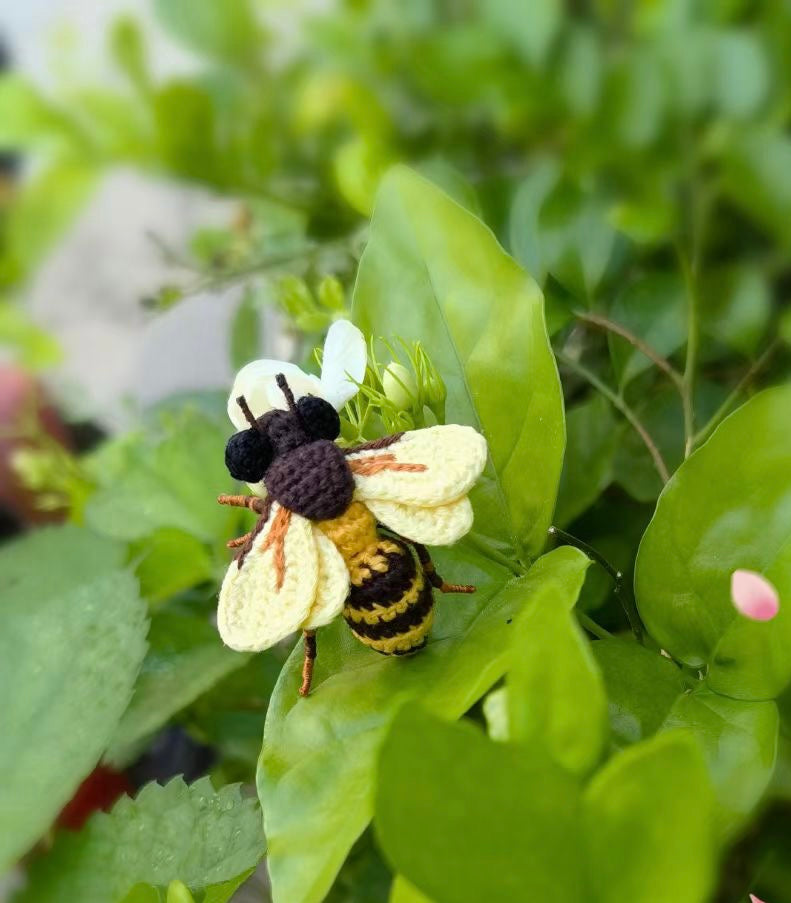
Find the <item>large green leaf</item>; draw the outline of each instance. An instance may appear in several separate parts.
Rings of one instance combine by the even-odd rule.
[[[186,409],[170,420],[166,420],[164,438],[151,436],[125,450],[126,459],[117,476],[91,497],[86,509],[86,521],[95,529],[115,538],[126,540],[140,540],[163,528],[177,529],[208,542],[217,543],[229,536],[236,514],[217,504],[217,494],[228,491],[233,484],[224,468],[224,447],[231,430],[193,409]]]
[[[223,645],[215,628],[202,617],[176,612],[162,612],[153,616],[149,633],[149,650],[144,660],[131,702],[116,730],[106,757],[111,761],[124,761],[127,751],[164,725],[176,713],[188,705],[227,674],[246,663],[248,656],[232,651]]]
[[[684,688],[682,673],[670,660],[634,642],[619,637],[595,642],[591,648],[603,676],[607,694],[611,729],[618,744],[630,744],[649,737],[659,729]]]
[[[188,786],[178,777],[166,785],[148,784],[134,800],[123,797],[109,814],[95,814],[82,831],[76,834],[65,831],[59,836],[51,852],[31,868],[28,887],[20,896],[20,903],[116,903],[138,883],[165,887],[171,880],[180,880],[194,890],[230,881],[253,867],[263,855],[264,844],[259,807],[254,800],[242,798],[238,785],[229,785],[216,792],[207,777]]]
[[[594,777],[586,791],[583,806],[589,880],[592,894],[585,898],[593,903],[703,903],[711,886],[716,858],[711,825],[713,800],[704,759],[697,742],[684,732],[674,730],[621,751]]]
[[[566,545],[535,564],[535,572],[547,565],[548,574],[526,608],[516,621],[511,649],[512,657],[507,680],[510,740],[530,746],[540,745],[563,767],[574,773],[589,773],[602,755],[607,735],[607,703],[603,683],[588,643],[571,615],[591,560],[577,550]]]
[[[548,758],[540,746],[518,748],[488,740],[480,731],[467,723],[452,725],[441,722],[413,705],[399,711],[381,749],[376,800],[376,830],[386,857],[399,872],[438,903],[513,903],[517,901],[555,899],[570,903],[582,899],[582,872],[579,852],[579,789],[576,780]]]
[[[704,750],[718,805],[717,821],[723,836],[730,837],[741,827],[760,801],[773,774],[778,740],[778,707],[773,701],[757,702],[728,699],[701,688],[695,692],[681,695],[673,706],[664,722],[664,729],[682,727],[690,729],[700,741]]]
[[[100,759],[131,696],[133,684],[145,652],[146,616],[134,578],[124,566],[124,547],[74,527],[43,530],[6,546],[0,553],[0,594],[3,600],[3,626],[0,661],[0,684],[3,688],[3,726],[0,753],[0,870],[8,866],[44,833],[80,783]]]
[[[393,883],[388,903],[433,903],[430,899],[402,876],[397,876]]]
[[[696,667],[709,666],[708,681],[713,689],[740,698],[771,698],[779,693],[791,677],[791,606],[781,606],[779,615],[770,622],[752,622],[738,615],[731,601],[729,582],[734,569],[745,568],[764,573],[776,586],[782,598],[791,598],[791,434],[791,385],[762,392],[724,421],[705,445],[684,462],[661,494],[655,514],[640,545],[635,576],[637,602],[645,624],[656,640],[676,658]]]
[[[512,619],[554,573],[568,569],[567,552],[547,554],[525,577],[509,580],[508,572],[462,545],[436,554],[438,567],[447,579],[478,584],[476,596],[450,596],[438,599],[436,623],[427,648],[412,658],[384,658],[358,644],[341,621],[318,633],[318,657],[312,695],[304,700],[297,695],[303,654],[299,645],[284,668],[269,707],[258,775],[259,793],[264,811],[269,845],[268,860],[275,902],[318,903],[329,888],[349,849],[371,818],[374,761],[384,730],[394,711],[407,699],[416,698],[430,711],[447,718],[458,718],[506,671]]]
[[[470,424],[482,430],[488,439],[491,461],[472,497],[476,512],[476,528],[513,550],[535,556],[544,548],[561,468],[564,439],[562,402],[555,364],[546,335],[541,294],[534,282],[505,254],[490,231],[482,223],[430,183],[410,170],[398,166],[387,175],[381,186],[371,227],[371,237],[361,260],[353,301],[353,317],[367,334],[423,341],[447,384],[447,421]]]

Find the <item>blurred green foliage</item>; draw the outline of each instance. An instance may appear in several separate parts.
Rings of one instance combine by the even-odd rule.
[[[4,792],[2,859],[10,863],[43,835],[79,782],[101,757],[125,765],[164,727],[175,723],[216,750],[215,783],[148,788],[36,858],[22,901],[226,901],[264,853],[257,809],[226,784],[258,780],[274,903],[380,903],[392,881],[391,903],[557,900],[738,903],[752,890],[773,903],[791,902],[789,645],[791,404],[787,387],[755,393],[789,377],[791,333],[791,10],[785,0],[563,1],[339,0],[324,13],[288,8],[297,32],[282,31],[283,9],[262,0],[154,0],[158,26],[195,56],[195,73],[160,79],[149,61],[149,36],[133,17],[120,19],[106,36],[116,78],[103,85],[65,80],[46,92],[14,72],[0,79],[0,150],[22,155],[27,172],[0,192],[0,343],[22,366],[38,370],[58,361],[57,344],[25,311],[31,278],[110,168],[120,165],[206,188],[237,203],[231,223],[198,229],[186,248],[172,249],[155,236],[151,252],[178,259],[189,275],[142,301],[154,313],[226,285],[240,285],[227,354],[235,367],[256,356],[261,312],[273,304],[306,362],[332,320],[351,315],[372,341],[369,375],[343,419],[346,440],[447,419],[483,429],[492,457],[474,496],[475,532],[436,560],[448,579],[477,583],[478,595],[441,600],[432,644],[408,663],[379,659],[352,641],[342,623],[320,631],[315,694],[297,698],[301,652],[280,648],[249,658],[223,649],[211,622],[228,537],[244,532],[245,516],[214,505],[217,493],[235,490],[221,463],[229,427],[216,397],[175,398],[129,432],[78,458],[41,441],[16,466],[43,506],[61,508],[73,524],[21,539],[3,551],[0,569],[12,655],[4,656],[14,703],[0,751]],[[730,606],[727,579],[736,566],[761,570],[774,580],[785,606],[769,625],[746,622]],[[550,522],[583,538],[625,575],[618,594],[605,570],[570,548],[544,553]]]

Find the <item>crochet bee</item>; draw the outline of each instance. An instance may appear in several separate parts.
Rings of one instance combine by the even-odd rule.
[[[259,517],[251,532],[227,544],[238,551],[226,574],[219,597],[218,627],[224,643],[239,651],[262,651],[301,628],[305,642],[301,695],[309,694],[316,651],[315,631],[342,613],[354,636],[365,645],[384,655],[405,655],[424,647],[433,617],[432,587],[444,592],[473,593],[473,586],[448,584],[436,572],[424,544],[441,545],[453,543],[469,531],[473,516],[467,493],[482,472],[487,454],[485,439],[470,426],[446,425],[395,434],[347,449],[335,444],[341,425],[335,408],[323,399],[309,394],[296,401],[282,373],[276,379],[289,409],[271,411],[256,419],[242,396],[236,399],[251,427],[230,437],[226,450],[226,464],[233,477],[253,485],[254,496],[219,496],[219,503],[251,508]]]

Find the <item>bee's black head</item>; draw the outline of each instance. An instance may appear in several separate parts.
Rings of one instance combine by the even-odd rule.
[[[284,394],[289,406],[289,410],[271,410],[256,420],[242,395],[237,401],[252,427],[232,436],[226,445],[225,462],[232,478],[249,483],[261,482],[274,457],[285,454],[301,445],[321,439],[334,440],[340,433],[340,420],[338,414],[330,403],[321,398],[308,395],[296,401],[283,375],[278,373],[277,382]]]

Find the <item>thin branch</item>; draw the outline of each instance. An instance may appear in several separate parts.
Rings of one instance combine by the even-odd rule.
[[[667,374],[679,390],[682,391],[683,385],[683,377],[672,365],[668,360],[643,340],[622,325],[598,314],[580,311],[574,313],[579,320],[613,333],[622,337],[648,358],[660,369]]]
[[[691,453],[694,443],[694,386],[697,361],[699,340],[698,301],[693,266],[687,261],[685,256],[680,254],[686,289],[687,301],[687,344],[686,359],[681,393],[684,419],[685,445],[684,453],[685,459]]]
[[[753,363],[749,369],[710,419],[693,438],[692,443],[693,448],[705,441],[729,412],[747,386],[771,358],[780,345],[779,339],[774,338],[764,351]]]
[[[642,622],[634,600],[628,586],[624,582],[623,573],[612,566],[600,552],[584,541],[552,525],[547,532],[552,536],[557,537],[566,543],[577,548],[598,564],[609,574],[614,584],[613,592],[618,597],[632,631],[638,643],[642,645],[644,643]]]
[[[667,483],[670,477],[667,466],[661,454],[654,441],[631,407],[595,374],[568,354],[562,351],[556,351],[556,356],[564,365],[587,381],[614,405],[627,420],[638,434],[649,452],[655,467],[663,483]]]
[[[577,618],[581,626],[599,639],[612,639],[614,635],[599,625],[585,613],[580,611],[576,611]]]

